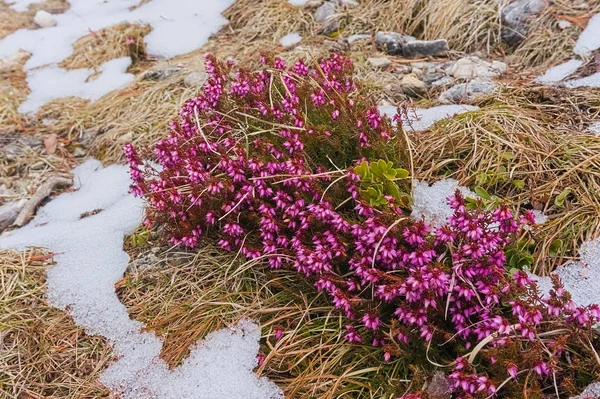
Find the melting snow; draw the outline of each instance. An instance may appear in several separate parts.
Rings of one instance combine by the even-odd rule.
[[[600,304],[600,291],[598,288],[598,281],[600,281],[600,239],[584,242],[579,250],[581,259],[578,261],[570,262],[557,268],[552,274],[556,274],[562,281],[566,290],[570,292],[573,300],[578,306],[585,306],[593,304]],[[538,281],[538,286],[540,291],[547,294],[552,286],[550,278],[531,275],[531,277]]]
[[[443,105],[425,109],[423,108],[417,108],[413,111],[409,111],[408,115],[402,115],[402,120],[404,124],[404,127],[413,131],[422,131],[427,129],[433,125],[437,121],[470,111],[478,110],[480,107],[468,105]],[[397,113],[397,107],[393,106],[378,106],[381,113],[391,118]]]
[[[61,14],[52,15],[58,24],[49,28],[29,30],[21,29],[0,40],[0,58],[11,56],[21,48],[33,54],[25,64],[24,70],[50,65],[49,77],[57,76],[60,69],[55,65],[71,55],[73,50],[72,45],[76,40],[92,31],[97,31],[109,26],[123,23],[150,24],[153,30],[145,37],[147,51],[153,55],[169,58],[192,51],[202,46],[212,34],[216,33],[227,21],[221,14],[234,0],[206,0],[200,1],[178,0],[152,0],[132,10],[130,8],[139,4],[139,0],[71,0],[69,9]],[[68,92],[85,92],[90,89],[82,87],[82,76],[88,77],[90,71],[84,69],[61,74],[61,85],[73,86]],[[38,84],[34,82],[30,87],[33,100],[25,110],[34,112],[37,108],[32,104],[38,104],[42,98],[56,98],[46,91],[54,88],[49,83]],[[104,85],[98,84],[95,90],[101,95],[113,89],[117,82],[123,84],[130,79],[123,71],[115,69],[103,79],[115,79],[115,84]],[[31,0],[20,0],[13,7],[24,8]],[[104,65],[101,69],[113,68],[113,65]],[[101,93],[100,86],[106,89]]]
[[[24,12],[22,11],[27,11],[29,5],[32,4],[40,2],[44,0],[8,0],[7,3],[9,3],[11,8],[12,8],[17,11]]]
[[[298,33],[289,33],[280,39],[280,44],[285,47],[287,47],[291,46],[300,42],[302,38]]]
[[[413,206],[411,215],[414,219],[423,220],[427,223],[436,227],[446,224],[448,218],[453,215],[453,211],[447,203],[447,199],[455,194],[457,188],[466,197],[477,198],[478,196],[467,188],[459,185],[458,181],[451,179],[445,179],[437,182],[430,186],[426,181],[414,180],[413,185],[414,193]]]
[[[143,331],[144,325],[129,318],[128,312],[115,293],[114,284],[121,279],[130,259],[123,249],[123,236],[133,232],[143,219],[143,201],[128,194],[130,180],[125,166],[112,165],[103,169],[99,161],[89,161],[74,169],[76,191],[60,195],[39,210],[37,216],[26,226],[0,238],[0,248],[12,248],[23,249],[28,246],[43,246],[54,252],[57,264],[47,272],[48,300],[52,305],[69,311],[76,323],[86,329],[89,334],[102,336],[108,339],[119,359],[106,370],[100,380],[123,399],[137,399],[144,397],[163,399],[281,398],[282,394],[276,386],[264,378],[257,377],[252,371],[257,362],[256,355],[259,348],[260,328],[250,321],[241,321],[237,327],[218,331],[211,334],[195,348],[181,366],[171,371],[159,355],[163,343],[153,334]],[[80,218],[83,213],[99,209],[103,211],[91,216]]]
[[[569,80],[564,83],[567,88],[590,87],[595,88],[600,87],[600,73],[596,73],[589,76],[577,79]]]
[[[309,1],[307,0],[288,0],[288,4],[289,3],[296,6],[300,6],[304,5]]]
[[[592,52],[600,47],[600,14],[597,14],[590,19],[586,28],[581,34],[578,39],[573,50],[574,53],[582,57],[588,57]]]
[[[553,67],[547,70],[545,74],[537,78],[536,82],[547,85],[550,85],[558,83],[576,71],[583,63],[583,61],[579,60],[572,59],[559,65]]]

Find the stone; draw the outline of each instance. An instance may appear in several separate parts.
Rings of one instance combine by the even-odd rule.
[[[94,142],[97,136],[103,132],[100,128],[92,128],[82,131],[81,133],[78,140],[80,144],[87,148],[90,148]]]
[[[165,80],[175,75],[181,71],[183,67],[173,66],[164,66],[166,67],[161,67],[149,70],[144,73],[143,78],[145,80],[149,80],[158,81]]]
[[[400,74],[408,74],[412,72],[412,67],[407,65],[400,65],[396,67],[395,66],[394,72]]]
[[[376,44],[377,48],[391,55],[402,55],[404,45],[408,43],[417,40],[414,37],[394,32],[383,32],[381,31],[376,33]]]
[[[459,59],[449,70],[449,72],[454,78],[461,79],[488,78],[500,77],[507,70],[507,66],[505,63],[498,61],[494,61],[493,63],[489,63],[480,59],[480,58],[471,56]]]
[[[44,10],[38,10],[35,15],[34,18],[34,23],[40,27],[41,28],[47,28],[52,27],[57,25],[57,22],[52,15],[48,12]]]
[[[432,82],[431,85],[433,87],[446,86],[451,84],[454,83],[454,79],[452,77],[448,76],[444,76],[438,80]]]
[[[573,26],[573,25],[570,21],[564,20],[558,20],[558,25],[560,29],[565,30]]]
[[[161,269],[167,263],[157,255],[160,251],[160,249],[151,248],[151,249],[146,251],[141,254],[127,266],[127,271],[131,273],[149,272],[155,270]]]
[[[327,1],[317,8],[313,16],[315,22],[322,26],[321,33],[328,35],[338,30],[339,26],[339,22],[336,18],[336,6],[332,1]]]
[[[133,141],[134,136],[133,132],[130,131],[118,137],[116,141],[120,144],[124,144],[129,143]]]
[[[440,371],[436,371],[426,389],[428,399],[450,399],[451,397],[452,389],[444,373]]]
[[[41,139],[37,137],[13,134],[0,136],[0,159],[3,155],[8,161],[14,161],[23,156],[28,151],[41,149],[42,144]]]
[[[420,78],[421,77],[423,76],[424,72],[422,69],[413,67],[411,73]]]
[[[184,85],[190,88],[197,88],[202,87],[208,78],[209,76],[206,72],[202,72],[200,71],[198,72],[192,72],[188,74],[185,76],[183,81]]]
[[[22,200],[20,201],[12,201],[0,206],[0,232],[11,226],[18,216],[21,210],[25,204],[26,200]]]
[[[392,65],[392,61],[390,59],[383,57],[375,57],[373,58],[369,58],[367,59],[367,63],[374,68],[383,69],[385,69]]]
[[[348,50],[350,49],[350,45],[346,39],[341,38],[337,40],[327,40],[327,39],[323,41],[323,45],[328,51],[333,52],[339,52],[337,53],[349,51]]]
[[[402,79],[400,83],[404,94],[414,97],[422,96],[427,90],[427,85],[416,76],[413,74],[408,74],[410,75],[405,75]]]
[[[411,58],[434,56],[439,56],[445,54],[449,49],[447,40],[443,39],[436,40],[427,41],[421,40],[416,40],[408,42],[403,46],[402,53],[404,57]]]
[[[434,72],[432,73],[428,73],[422,76],[421,79],[424,83],[428,85],[432,85],[435,82],[447,76],[445,73],[441,72]]]
[[[80,147],[76,147],[73,151],[73,156],[79,158],[83,157],[87,155],[87,153],[84,149]]]
[[[511,45],[517,45],[523,41],[529,30],[531,22],[542,10],[548,6],[547,0],[517,0],[504,7],[501,11],[501,19],[502,23],[501,36],[504,41]]]
[[[443,92],[438,99],[441,102],[445,104],[457,104],[471,101],[479,97],[491,94],[496,90],[496,83],[488,80],[475,79],[469,82],[456,85]]]

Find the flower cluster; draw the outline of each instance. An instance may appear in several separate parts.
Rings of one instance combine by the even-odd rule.
[[[553,335],[551,340],[539,337],[557,325],[563,326],[560,338],[588,333],[600,317],[599,307],[576,307],[557,281],[549,298],[541,298],[532,281],[521,270],[511,276],[505,269],[507,248],[522,234],[529,234],[523,225],[532,222],[530,213],[518,219],[505,204],[491,210],[469,208],[459,192],[448,201],[454,212],[447,225],[437,228],[407,217],[406,206],[391,195],[408,183],[394,173],[377,181],[386,200],[369,201],[358,168],[368,169],[381,159],[402,165],[405,159],[400,122],[396,126],[359,92],[352,76],[352,62],[336,53],[313,65],[299,61],[288,68],[283,60],[260,58],[266,67],[258,72],[235,68],[231,63],[221,64],[208,55],[206,69],[210,76],[201,95],[186,102],[177,121],[172,122],[170,135],[156,143],[152,152],[158,166],[145,162],[132,145],[124,146],[133,183],[132,192],[148,199],[146,226],[158,225],[174,244],[193,248],[206,238],[227,251],[236,251],[248,259],[261,259],[272,268],[290,268],[314,282],[316,289],[327,294],[348,320],[345,330],[347,341],[381,347],[385,361],[397,360],[415,342],[422,343],[422,348],[452,342],[448,353],[455,367],[449,378],[458,398],[494,396],[504,378],[517,381],[521,372],[531,371],[543,385],[550,375],[568,375],[560,366],[569,348]],[[493,376],[474,367],[472,357],[480,352],[484,362],[494,365],[505,363]],[[534,348],[528,357],[504,359],[501,350]]]

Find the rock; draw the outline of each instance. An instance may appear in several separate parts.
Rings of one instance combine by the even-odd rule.
[[[94,141],[97,136],[103,132],[100,128],[91,128],[83,131],[81,133],[79,137],[79,143],[85,147],[90,148]]]
[[[408,74],[412,72],[412,67],[407,65],[398,65],[394,70],[395,73],[402,74]]]
[[[453,83],[454,83],[454,79],[452,77],[448,76],[445,76],[441,78],[440,79],[433,82],[431,84],[432,87],[436,87],[449,85]]]
[[[124,144],[132,142],[134,136],[133,132],[130,131],[118,137],[116,141],[120,144]]]
[[[507,66],[504,62],[494,61],[491,64],[476,57],[466,57],[460,59],[450,68],[449,73],[454,77],[458,79],[490,78],[502,76],[501,75],[507,71]]]
[[[22,200],[20,201],[16,201],[10,202],[5,204],[0,207],[0,232],[4,231],[6,228],[10,227],[17,218],[26,201]]]
[[[329,51],[334,52],[345,52],[349,50],[350,46],[347,40],[341,38],[337,40],[324,40],[323,43],[324,47]]]
[[[55,133],[50,134],[44,135],[42,140],[45,154],[50,155],[54,154],[58,148],[58,135]]]
[[[202,87],[208,78],[210,76],[205,72],[193,72],[188,74],[184,77],[184,78],[183,82],[185,86],[192,88],[197,88]]]
[[[528,32],[530,24],[534,17],[544,9],[548,5],[546,0],[517,0],[503,7],[501,14],[501,19],[503,26],[501,32],[501,36],[504,41],[511,45],[517,45],[522,42]]]
[[[323,27],[321,33],[327,35],[337,31],[339,27],[339,23],[336,19],[336,6],[333,2],[327,1],[317,8],[313,16],[314,20]]]
[[[78,158],[83,157],[87,155],[87,153],[84,149],[80,147],[76,147],[73,151],[73,156],[78,157]]]
[[[355,7],[359,5],[359,4],[357,1],[353,0],[338,0],[340,1],[340,5],[350,8],[351,7]]]
[[[449,49],[447,40],[443,39],[436,40],[426,41],[420,40],[416,40],[408,42],[405,44],[402,50],[403,56],[410,58],[424,57],[431,56],[437,56],[445,54]]]
[[[43,28],[47,28],[52,27],[57,25],[57,21],[54,18],[49,12],[42,10],[38,10],[35,15],[34,18],[34,23],[38,25],[39,27]]]
[[[417,97],[421,96],[425,93],[427,89],[427,85],[416,76],[414,74],[410,74],[404,76],[400,82],[402,90],[405,94],[413,97]]]
[[[8,161],[16,161],[18,158],[23,156],[27,151],[40,149],[42,145],[40,138],[38,137],[27,136],[15,134],[10,134],[5,136],[0,136],[0,159],[3,155]]]
[[[413,66],[411,73],[420,78],[421,77],[423,76],[424,72],[423,70],[419,68],[414,68]]]
[[[382,31],[376,33],[376,44],[377,48],[381,50],[386,52],[391,55],[402,55],[404,45],[408,43],[417,40],[414,37],[394,32],[380,32]]]
[[[432,379],[428,385],[426,390],[428,399],[450,399],[452,390],[444,373],[439,371],[436,371],[433,376]]]
[[[22,66],[25,62],[27,58],[32,54],[28,52],[21,49],[17,51],[17,52],[10,56],[0,59],[0,73],[10,72],[12,71],[21,70]]]
[[[390,66],[392,65],[392,61],[390,59],[383,57],[378,57],[374,58],[368,58],[366,62],[374,68],[385,69]]]
[[[447,104],[468,102],[485,95],[492,94],[496,88],[496,84],[489,80],[484,80],[476,79],[466,83],[458,84],[443,92],[438,98],[440,102]]]
[[[424,83],[428,85],[432,85],[435,82],[447,76],[445,73],[441,72],[434,72],[432,73],[428,73],[421,77],[421,79]]]
[[[131,273],[146,272],[159,269],[165,265],[165,261],[156,255],[160,252],[160,248],[152,248],[141,254],[127,266],[127,271]]]
[[[166,67],[157,68],[150,70],[146,71],[143,76],[143,80],[148,80],[159,81],[167,79],[173,76],[181,71],[183,67],[171,66],[164,66]]]

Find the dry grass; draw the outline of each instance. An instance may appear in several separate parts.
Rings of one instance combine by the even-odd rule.
[[[32,29],[37,28],[33,22],[33,18],[36,12],[41,9],[45,10],[51,13],[59,13],[63,12],[69,8],[68,0],[46,0],[39,3],[31,4],[26,12],[19,12],[14,10],[7,5],[10,1],[4,0],[0,2],[0,40],[18,29]]]
[[[328,303],[327,299],[316,294],[315,288],[292,271],[268,271],[264,265],[253,262],[243,264],[232,255],[223,253],[206,246],[194,254],[169,252],[162,268],[127,275],[118,285],[117,292],[132,316],[143,322],[165,340],[161,357],[173,367],[177,365],[188,355],[190,346],[216,329],[225,327],[245,316],[261,321],[262,329],[261,351],[266,361],[257,373],[267,376],[280,385],[288,398],[394,398],[401,395],[409,384],[401,379],[406,375],[405,362],[395,361],[387,364],[382,361],[380,350],[369,346],[349,345],[343,338],[343,318]],[[273,329],[279,327],[285,332],[278,342],[274,340]],[[413,384],[421,383],[417,365]]]
[[[120,57],[131,56],[134,64],[145,59],[145,55],[144,36],[150,32],[152,28],[148,25],[120,24],[99,30],[95,32],[91,32],[77,40],[73,45],[73,54],[61,62],[59,66],[68,69],[89,68],[96,69],[105,62]],[[134,42],[130,44],[126,43],[128,39]]]
[[[442,177],[453,177],[467,185],[481,185],[490,192],[511,200],[517,205],[543,210],[551,219],[538,230],[539,243],[536,252],[536,271],[547,272],[568,258],[575,256],[581,242],[600,236],[600,138],[584,131],[587,124],[600,115],[600,96],[595,92],[546,88],[509,89],[492,98],[484,101],[481,110],[464,114],[437,124],[431,129],[414,137],[416,176],[431,181]],[[560,238],[564,244],[562,253],[552,259],[549,255],[551,243]],[[516,187],[515,180],[524,182],[524,188]],[[568,193],[562,205],[557,197]]]
[[[52,256],[39,250],[29,250],[23,253],[0,251],[0,282],[2,286],[0,293],[0,397],[8,399],[69,398],[97,398],[108,397],[108,392],[96,381],[100,373],[110,360],[110,351],[101,338],[86,336],[82,330],[76,327],[71,318],[64,312],[51,307],[44,302],[45,284],[45,270],[51,264]]]

